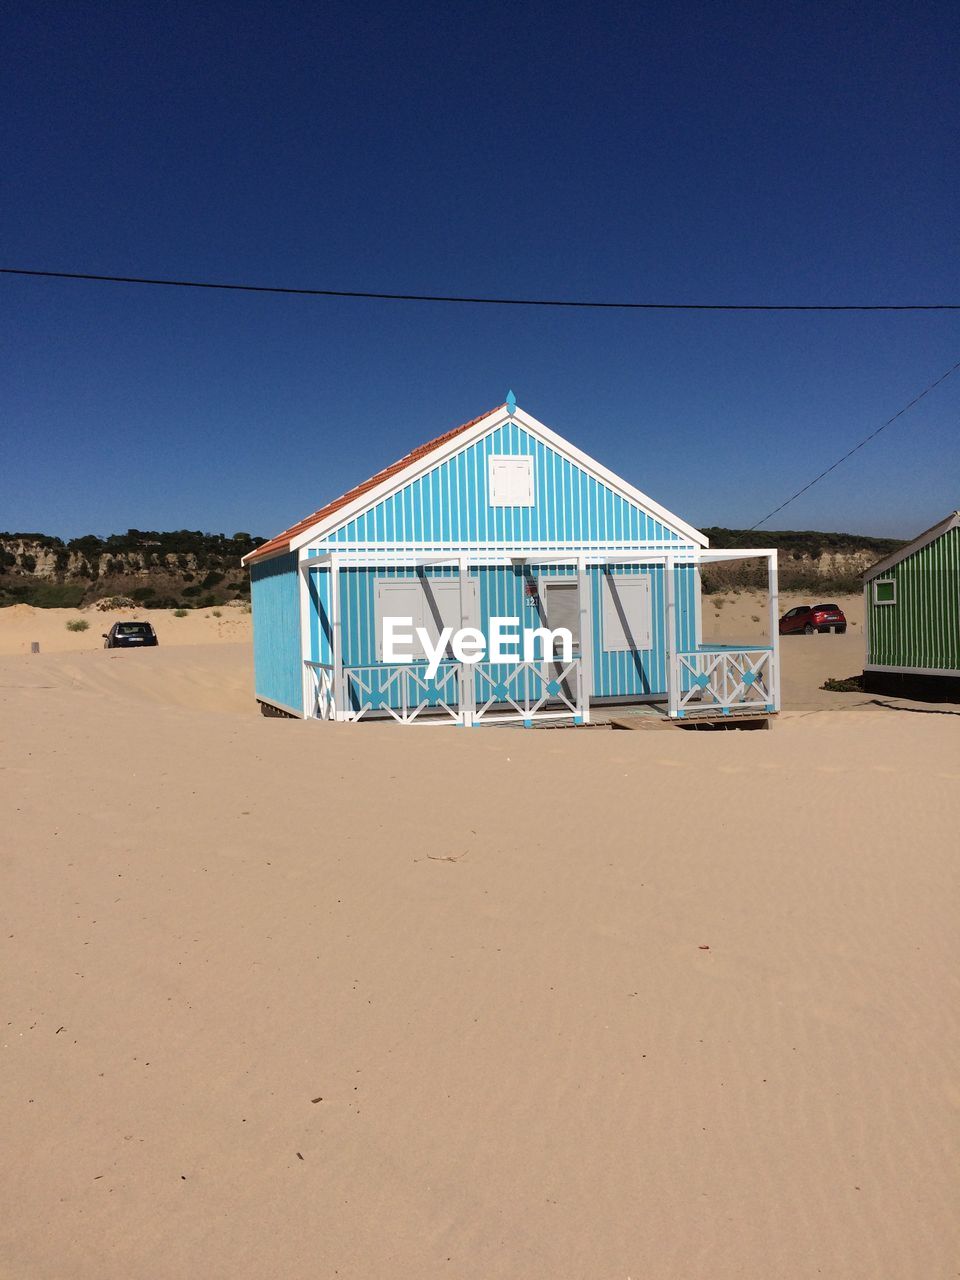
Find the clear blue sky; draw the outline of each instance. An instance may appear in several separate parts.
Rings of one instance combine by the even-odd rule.
[[[455,5],[124,3],[23,3],[7,8],[0,57],[0,237],[2,265],[374,290],[702,301],[957,301],[960,295],[956,4]],[[586,313],[275,298],[0,278],[0,527],[60,534],[180,527],[272,534],[415,445],[499,403],[511,386],[522,406],[694,524],[750,525],[960,358],[960,315],[801,316]],[[911,536],[960,503],[960,374],[771,524]]]

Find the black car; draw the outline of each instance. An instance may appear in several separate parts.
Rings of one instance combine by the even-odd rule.
[[[103,634],[106,648],[157,646],[158,642],[156,634],[152,624],[145,622],[117,622],[111,628],[109,632]]]

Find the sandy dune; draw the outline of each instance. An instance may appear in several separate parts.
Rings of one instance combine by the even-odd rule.
[[[701,734],[429,729],[311,724],[257,717],[249,699],[249,644],[0,658],[4,848],[0,870],[1,1073],[0,1275],[36,1280],[313,1277],[744,1278],[867,1280],[952,1276],[960,1240],[955,1218],[960,1000],[955,962],[960,715],[818,691],[806,672],[849,674],[856,644],[832,635],[784,642],[787,673],[809,700],[767,733]]]
[[[162,646],[234,643],[252,640],[251,615],[238,606],[224,605],[219,608],[220,617],[215,617],[212,609],[188,610],[183,618],[176,617],[173,610],[128,609],[103,611],[95,608],[75,609],[42,609],[20,604],[0,609],[0,654],[30,654],[32,641],[40,642],[41,653],[82,652],[103,649],[103,636],[116,621],[145,620],[154,625]],[[78,632],[67,630],[67,622],[87,621],[88,630]]]

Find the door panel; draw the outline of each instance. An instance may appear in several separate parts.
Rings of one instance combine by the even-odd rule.
[[[541,591],[547,626],[551,629],[563,627],[570,631],[573,642],[573,652],[576,657],[580,652],[580,605],[579,582],[576,578],[545,583],[541,579]]]
[[[425,578],[421,580],[423,603],[423,620],[421,624],[429,633],[432,643],[436,644],[442,629],[449,626],[456,632],[460,630],[462,625],[470,627],[479,627],[479,604],[477,580],[472,578],[463,580],[463,598],[464,620],[461,624],[461,593],[459,580],[453,578]],[[449,643],[445,657],[450,658],[454,657]]]
[[[573,643],[572,652],[573,659],[579,659],[581,651],[580,620],[580,586],[578,577],[547,582],[541,581],[541,594],[547,626],[551,629],[563,627],[570,631]],[[555,643],[553,661],[547,663],[551,678],[558,679],[563,669],[562,652],[559,645]],[[566,676],[561,682],[565,697],[571,702],[576,702],[576,682],[571,676]]]

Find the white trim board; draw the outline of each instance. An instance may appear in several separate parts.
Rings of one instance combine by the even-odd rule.
[[[641,564],[660,565],[670,558],[677,567],[751,558],[769,558],[777,553],[768,549],[720,549],[703,551],[676,543],[670,551],[660,546],[654,549],[606,547],[601,544],[567,550],[543,551],[531,546],[475,546],[432,553],[427,549],[412,547],[406,550],[372,546],[355,547],[350,544],[336,544],[300,562],[308,570],[328,569],[334,555],[342,567],[404,567],[453,565],[463,558],[472,566],[500,566],[521,562],[531,566],[554,564],[614,565]]]
[[[863,670],[884,673],[892,673],[953,678],[960,678],[960,669],[954,668],[920,668],[874,664],[864,664]]]
[[[702,547],[708,547],[709,541],[705,535],[632,486],[520,408],[511,413],[501,407],[389,478],[290,540],[289,550],[293,551],[333,534],[363,512],[407,486],[410,482],[427,473],[489,433],[512,421],[517,423],[542,443],[552,448],[580,467],[594,479],[610,488],[625,500],[634,504],[681,536]]]

